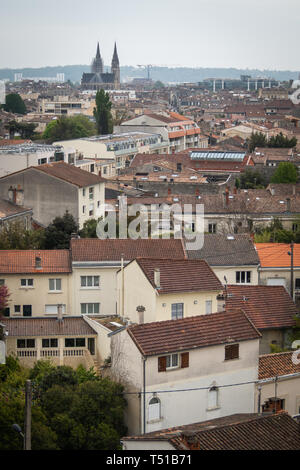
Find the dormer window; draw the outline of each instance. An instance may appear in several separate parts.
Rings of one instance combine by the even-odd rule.
[[[35,260],[35,267],[36,269],[40,269],[42,267],[41,262],[42,264],[42,261],[40,257],[36,257]]]

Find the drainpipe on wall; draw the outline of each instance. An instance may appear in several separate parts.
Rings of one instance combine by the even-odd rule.
[[[146,357],[143,356],[142,361],[143,359],[143,434],[147,433],[146,432]]]

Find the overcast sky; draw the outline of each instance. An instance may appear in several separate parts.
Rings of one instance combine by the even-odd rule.
[[[105,64],[111,64],[114,42],[116,40],[121,65],[132,65],[145,64],[174,66],[250,68],[300,71],[299,38],[300,14],[300,0],[0,0],[0,41],[0,68],[14,68],[82,64],[90,64],[96,50],[97,41],[99,41],[101,54]]]

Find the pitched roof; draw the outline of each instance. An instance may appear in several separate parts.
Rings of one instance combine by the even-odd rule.
[[[70,254],[69,250],[0,250],[0,273],[7,274],[26,274],[61,273],[67,273],[71,272]],[[36,258],[41,258],[41,267],[36,267]]]
[[[101,182],[105,182],[106,180],[100,176],[94,174],[77,167],[61,161],[58,162],[54,162],[33,167],[30,167],[36,170],[41,171],[49,175],[63,180],[76,186],[80,187],[84,187],[97,184]]]
[[[162,258],[167,256],[179,259],[185,258],[185,252],[182,240],[178,239],[139,239],[135,240],[129,239],[85,239],[71,239],[71,243],[72,261],[121,261],[122,254],[125,261],[130,261],[138,257]]]
[[[9,201],[2,199],[0,199],[0,219],[4,219],[4,218],[20,214],[27,212],[32,212],[32,209],[26,208],[23,206],[19,206]]]
[[[202,422],[165,429],[144,434],[140,436],[131,436],[122,438],[122,441],[151,441],[156,440],[169,442],[178,450],[300,450],[300,441],[299,424],[290,416],[285,411],[277,414],[268,415],[246,414],[237,414]]]
[[[69,317],[63,316],[63,321],[58,321],[57,317],[55,318],[36,317],[26,318],[1,318],[1,323],[4,323],[8,332],[8,336],[20,337],[35,336],[54,336],[61,335],[66,336],[97,335],[96,331],[85,321],[83,317],[78,316],[74,317]]]
[[[175,320],[163,321],[134,325],[129,326],[127,330],[136,345],[143,355],[150,356],[177,352],[241,341],[259,339],[260,334],[242,310],[237,309],[205,315],[201,315]]]
[[[297,309],[289,294],[283,286],[270,286],[258,285],[254,286],[240,285],[229,285],[227,288],[227,298],[225,298],[225,304],[226,308],[241,308],[252,321],[258,330],[280,328],[287,328],[295,325],[294,317],[297,313]]]
[[[153,287],[157,289],[158,293],[162,294],[180,292],[205,291],[218,291],[223,288],[223,287],[219,280],[206,261],[202,260],[189,260],[187,259],[177,260],[173,258],[167,260],[164,256],[163,259],[137,258],[136,261]],[[157,288],[154,282],[154,269],[160,269],[160,288]]]
[[[279,376],[291,374],[298,373],[300,374],[300,364],[294,364],[292,360],[293,351],[287,351],[289,352],[284,352],[262,355],[259,358],[259,378],[260,380],[274,377]],[[300,358],[300,350],[299,353]]]
[[[264,268],[272,267],[273,268],[278,267],[282,267],[291,268],[291,258],[288,254],[291,250],[290,244],[278,243],[257,243],[255,245],[260,261],[261,267]],[[294,267],[300,267],[300,244],[294,244],[294,252],[293,261]]]
[[[214,234],[204,234],[204,244],[202,248],[198,250],[188,250],[187,255],[189,259],[204,259],[212,266],[239,266],[252,265],[257,266],[259,263],[259,259],[252,240],[249,235],[245,234],[224,235]]]

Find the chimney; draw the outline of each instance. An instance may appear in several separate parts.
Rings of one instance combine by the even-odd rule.
[[[58,304],[57,307],[57,320],[60,322],[64,321],[63,320],[63,308],[62,304]]]
[[[200,192],[198,188],[196,188],[195,193],[196,196],[199,196],[200,194]]]
[[[24,191],[22,190],[20,185],[18,185],[16,190],[15,191],[15,204],[19,206],[23,206],[24,204]]]
[[[294,184],[292,188],[292,193],[295,197],[296,193],[296,185]]]
[[[157,288],[160,288],[160,268],[155,268],[154,271],[154,283]]]
[[[143,324],[144,322],[144,317],[145,307],[141,305],[137,307],[136,310],[138,313],[138,324]]]
[[[291,199],[289,198],[287,198],[286,201],[287,206],[286,207],[287,212],[291,212]]]
[[[14,191],[11,185],[8,190],[8,200],[12,202],[13,202],[14,198]]]
[[[229,203],[229,190],[227,186],[226,189],[224,193],[223,192],[224,198],[224,207],[228,207]]]

